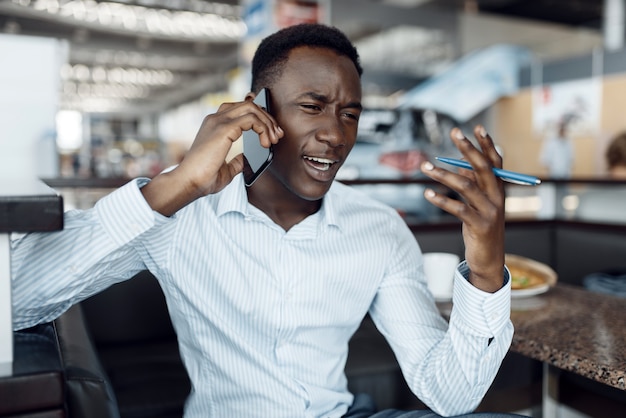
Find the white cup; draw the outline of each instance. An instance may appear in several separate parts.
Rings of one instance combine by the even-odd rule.
[[[424,270],[427,280],[428,287],[436,300],[450,300],[452,297],[452,292],[455,273],[460,260],[459,256],[453,253],[435,252],[423,253],[424,265]]]

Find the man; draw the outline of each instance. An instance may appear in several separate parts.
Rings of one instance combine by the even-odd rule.
[[[568,117],[559,122],[557,135],[546,140],[542,146],[540,154],[540,161],[543,166],[547,168],[550,179],[567,179],[571,177],[574,160],[574,146],[568,134],[568,121],[572,118]],[[538,216],[543,218],[550,217],[554,217],[564,212],[563,200],[568,193],[568,189],[567,185],[562,185],[558,187],[553,183],[546,183],[543,187],[538,190],[538,197],[541,199],[542,203]]]
[[[216,113],[205,118],[188,153],[178,166],[153,178],[133,181],[98,202],[91,211],[67,213],[65,231],[52,234],[33,234],[14,244],[14,276],[15,328],[26,327],[55,318],[71,305],[147,267],[158,279],[163,288],[193,389],[186,405],[185,417],[331,417],[371,415],[375,412],[347,391],[344,368],[349,340],[368,311],[392,346],[412,390],[437,413],[447,416],[473,411],[489,387],[510,344],[513,329],[509,319],[510,289],[504,262],[503,186],[492,174],[491,166],[501,166],[501,159],[482,128],[475,129],[482,153],[455,129],[451,138],[476,170],[459,175],[426,163],[422,168],[427,175],[457,191],[466,201],[451,200],[428,189],[426,199],[462,219],[467,258],[458,271],[450,326],[442,318],[426,285],[419,246],[398,213],[333,179],[355,143],[361,106],[360,66],[355,48],[339,30],[320,25],[299,25],[280,31],[261,42],[252,64],[252,90],[243,102],[223,104]],[[250,128],[258,133],[264,147],[274,146],[274,161],[250,188],[243,185],[243,156],[224,161],[234,141]],[[269,89],[271,115],[251,102],[261,87]]]
[[[562,121],[559,123],[557,135],[546,140],[541,149],[540,160],[541,164],[548,169],[549,176],[553,179],[570,179],[574,160],[574,148],[568,134],[568,126],[566,122]]]

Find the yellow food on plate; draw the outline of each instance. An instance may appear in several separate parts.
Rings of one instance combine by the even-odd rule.
[[[548,285],[553,286],[556,284],[557,276],[553,269],[546,265],[535,260],[520,256],[511,254],[505,254],[505,262],[511,274],[511,286],[512,290],[521,290],[537,288]]]
[[[511,289],[523,289],[535,287],[544,285],[546,281],[543,277],[532,272],[532,271],[514,267],[508,267],[511,274]]]

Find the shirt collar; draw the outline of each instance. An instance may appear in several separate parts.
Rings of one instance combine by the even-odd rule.
[[[230,212],[238,212],[244,215],[248,215],[248,207],[247,192],[246,194],[242,173],[233,178],[230,184],[225,187],[221,192],[217,203],[216,214],[219,217]]]
[[[323,218],[325,225],[330,226],[335,226],[341,229],[339,218],[337,211],[337,201],[342,197],[336,192],[337,186],[336,188],[337,183],[334,181],[324,198],[320,210],[322,212]]]
[[[241,174],[235,177],[228,186],[223,189],[218,200],[216,211],[218,217],[230,212],[238,212],[245,216],[249,216],[251,213],[243,178]],[[321,225],[341,227],[339,221],[336,207],[337,201],[340,197],[336,191],[336,183],[332,184],[330,189],[323,199],[322,205],[318,214],[320,218]]]

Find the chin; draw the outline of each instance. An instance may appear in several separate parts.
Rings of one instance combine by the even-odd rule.
[[[327,193],[329,189],[330,188],[324,188],[323,192],[319,190],[312,191],[308,191],[301,193],[297,193],[298,196],[304,200],[311,201],[317,201],[322,199]]]
[[[277,183],[280,184],[290,193],[305,201],[317,201],[323,198],[329,190],[334,180],[334,178],[322,181],[316,180],[309,175],[293,171],[290,173],[286,172],[280,173],[272,170],[271,173]]]
[[[303,182],[299,183],[295,183],[298,185],[296,187],[292,187],[291,191],[299,197],[304,200],[311,201],[317,201],[321,199],[326,195],[329,190],[331,186],[332,182],[326,183],[308,184],[303,187]]]

